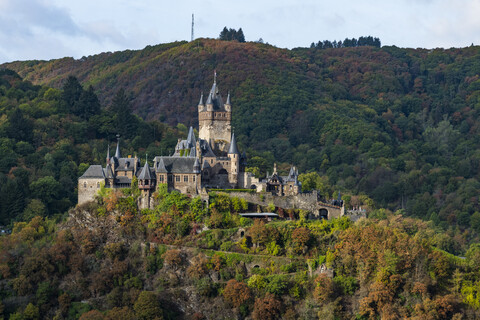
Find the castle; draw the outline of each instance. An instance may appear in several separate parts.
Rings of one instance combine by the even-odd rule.
[[[96,165],[91,165],[78,180],[78,203],[80,204],[93,200],[102,184],[107,188],[130,188],[134,175],[138,181],[138,187],[141,191],[139,202],[141,208],[153,208],[153,194],[158,187],[163,184],[167,185],[169,191],[176,190],[188,194],[206,194],[208,188],[223,189],[254,189],[260,192],[264,191],[280,196],[296,195],[301,193],[301,185],[298,179],[298,171],[293,166],[287,176],[281,176],[277,173],[275,164],[273,173],[261,181],[251,173],[245,171],[247,160],[245,152],[240,153],[231,126],[232,107],[230,93],[224,103],[218,88],[215,74],[213,84],[205,103],[202,93],[198,106],[199,134],[198,141],[191,126],[186,140],[179,139],[172,156],[156,156],[153,161],[153,167],[149,167],[148,160],[142,167],[140,161],[137,157],[122,157],[120,150],[120,141],[118,137],[115,155],[110,158],[110,150],[107,149],[106,166]]]

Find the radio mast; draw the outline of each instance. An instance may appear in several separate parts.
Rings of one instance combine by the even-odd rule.
[[[192,18],[191,33],[191,41],[195,40],[194,39],[194,15],[192,12]]]

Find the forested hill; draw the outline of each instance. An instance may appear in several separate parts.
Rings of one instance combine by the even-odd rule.
[[[241,148],[247,150],[250,166],[264,174],[277,161],[281,170],[288,170],[290,163],[296,164],[301,172],[316,171],[324,178],[314,178],[303,187],[314,187],[331,196],[334,190],[357,194],[367,194],[378,205],[395,210],[402,208],[409,214],[433,220],[445,228],[452,226],[480,228],[480,209],[478,196],[480,159],[479,142],[480,46],[457,49],[403,49],[395,47],[368,47],[321,49],[316,48],[280,49],[265,44],[199,39],[193,42],[180,42],[147,47],[143,50],[105,53],[78,60],[66,58],[60,60],[15,62],[0,66],[12,69],[33,83],[61,88],[68,75],[74,75],[86,86],[92,84],[103,105],[108,105],[120,87],[125,89],[137,114],[148,119],[156,118],[172,124],[196,125],[196,107],[201,92],[209,90],[213,79],[213,71],[217,69],[219,88],[224,95],[230,90],[232,97],[234,128]]]

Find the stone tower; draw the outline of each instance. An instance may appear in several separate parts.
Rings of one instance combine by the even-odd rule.
[[[228,156],[230,160],[231,163],[229,175],[229,181],[232,185],[232,187],[236,187],[238,183],[238,179],[240,168],[240,160],[241,156],[239,152],[234,134],[232,134],[230,145],[228,152]]]
[[[214,82],[204,105],[203,102],[203,93],[200,99],[198,107],[199,119],[199,138],[209,142],[213,150],[216,150],[226,152],[226,149],[230,142],[231,136],[231,113],[230,94],[228,95],[226,103],[224,103],[217,86],[216,79],[216,74],[215,72]]]

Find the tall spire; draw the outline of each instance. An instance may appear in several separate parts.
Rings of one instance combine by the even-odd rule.
[[[109,145],[108,143],[107,150],[106,163],[107,165],[110,164],[110,154],[109,149]]]
[[[203,91],[201,94],[200,100],[198,105],[200,106],[203,105]]]
[[[229,149],[228,154],[239,154],[239,153],[235,137],[234,133],[232,133],[232,135]]]
[[[117,159],[121,158],[120,147],[119,148],[120,140],[120,136],[119,134],[115,135],[117,136],[117,144],[115,156]]]
[[[193,128],[194,127],[190,126],[189,131],[187,138],[187,147],[190,148],[195,147],[196,145],[195,137],[194,133]]]
[[[206,103],[207,105],[211,104],[209,105],[213,104],[212,97],[212,93],[211,91],[207,99]]]
[[[226,105],[231,105],[230,94],[230,92],[228,92],[227,101],[226,100]]]

